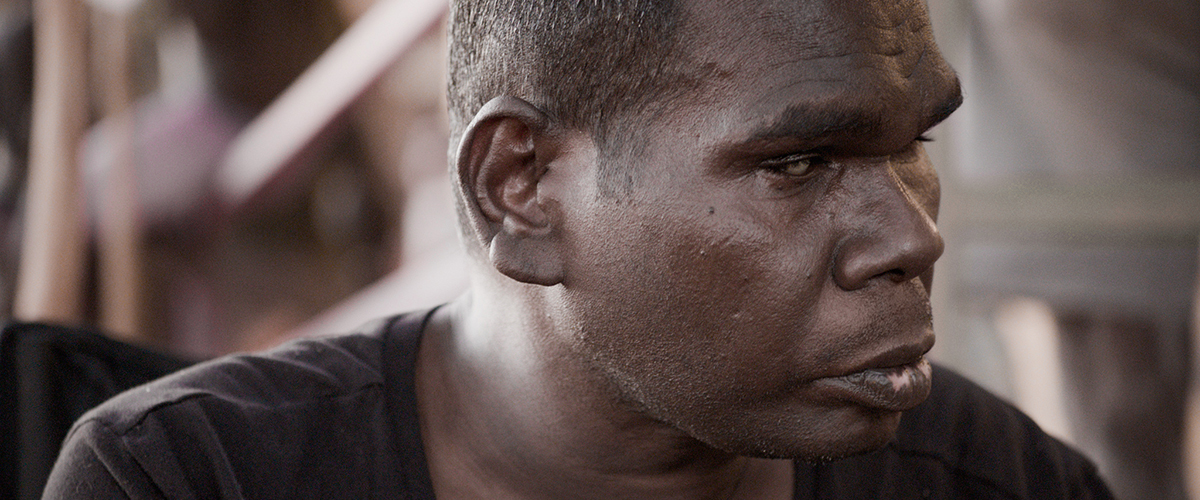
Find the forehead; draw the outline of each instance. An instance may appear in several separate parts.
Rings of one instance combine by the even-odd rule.
[[[687,15],[688,27],[721,39],[727,34],[744,33],[744,37],[784,45],[788,50],[810,55],[821,55],[829,52],[830,43],[849,41],[858,48],[867,49],[886,40],[876,38],[862,39],[861,35],[874,32],[896,32],[897,28],[919,31],[928,27],[927,13],[922,0],[685,0],[683,10]],[[894,38],[892,34],[884,38]]]
[[[906,143],[953,111],[961,100],[957,78],[936,49],[923,2],[904,0],[693,0],[686,2],[681,41],[694,62],[711,78],[708,91],[696,102],[707,111],[708,123],[724,128],[723,132],[768,138],[773,136],[822,135],[832,140],[837,136],[873,137]],[[884,149],[895,145],[876,144]]]

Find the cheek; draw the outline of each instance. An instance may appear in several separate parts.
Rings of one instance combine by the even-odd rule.
[[[809,237],[817,233],[778,229],[756,217],[720,212],[710,214],[704,205],[697,216],[678,215],[669,219],[640,220],[618,236],[592,241],[599,246],[585,275],[569,290],[575,304],[586,305],[586,319],[580,326],[580,338],[585,348],[630,379],[643,379],[661,373],[691,373],[695,386],[686,391],[732,391],[756,384],[770,385],[791,376],[812,317],[809,311],[820,295],[827,274],[821,256],[827,253]]]

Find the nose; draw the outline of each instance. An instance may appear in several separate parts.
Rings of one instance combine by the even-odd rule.
[[[936,195],[922,198],[914,186],[908,185],[896,174],[891,165],[877,165],[864,169],[854,197],[860,203],[852,204],[851,210],[841,215],[847,227],[846,235],[839,247],[834,266],[834,280],[840,288],[850,291],[864,288],[876,280],[885,279],[898,283],[909,281],[926,273],[943,252],[944,244],[931,214],[936,208]],[[936,180],[932,180],[932,189],[936,190]]]

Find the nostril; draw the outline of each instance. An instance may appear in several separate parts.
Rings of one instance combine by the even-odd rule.
[[[911,279],[909,273],[899,268],[897,268],[884,272],[882,277],[886,277],[897,283],[908,281]]]

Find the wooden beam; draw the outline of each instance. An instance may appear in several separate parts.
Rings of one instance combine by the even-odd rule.
[[[287,166],[356,99],[362,94],[425,33],[442,18],[447,7],[447,0],[379,0],[274,102],[248,125],[231,146],[218,173],[218,189],[227,205],[235,209],[247,203],[273,180],[285,174]]]
[[[1183,176],[1175,179],[1114,182],[1080,183],[1070,186],[1050,182],[1040,183],[1006,184],[999,186],[943,186],[943,210],[938,224],[958,230],[1000,232],[1009,237],[1018,237],[1023,234],[1041,234],[1070,235],[1078,239],[1100,238],[1106,241],[1192,241],[1200,231],[1200,176]]]
[[[86,246],[78,179],[76,151],[86,124],[87,97],[86,88],[86,8],[77,0],[36,0],[34,6],[35,66],[33,108],[27,197],[22,250],[14,308],[14,317],[20,320],[79,324],[82,320],[82,288]]]

